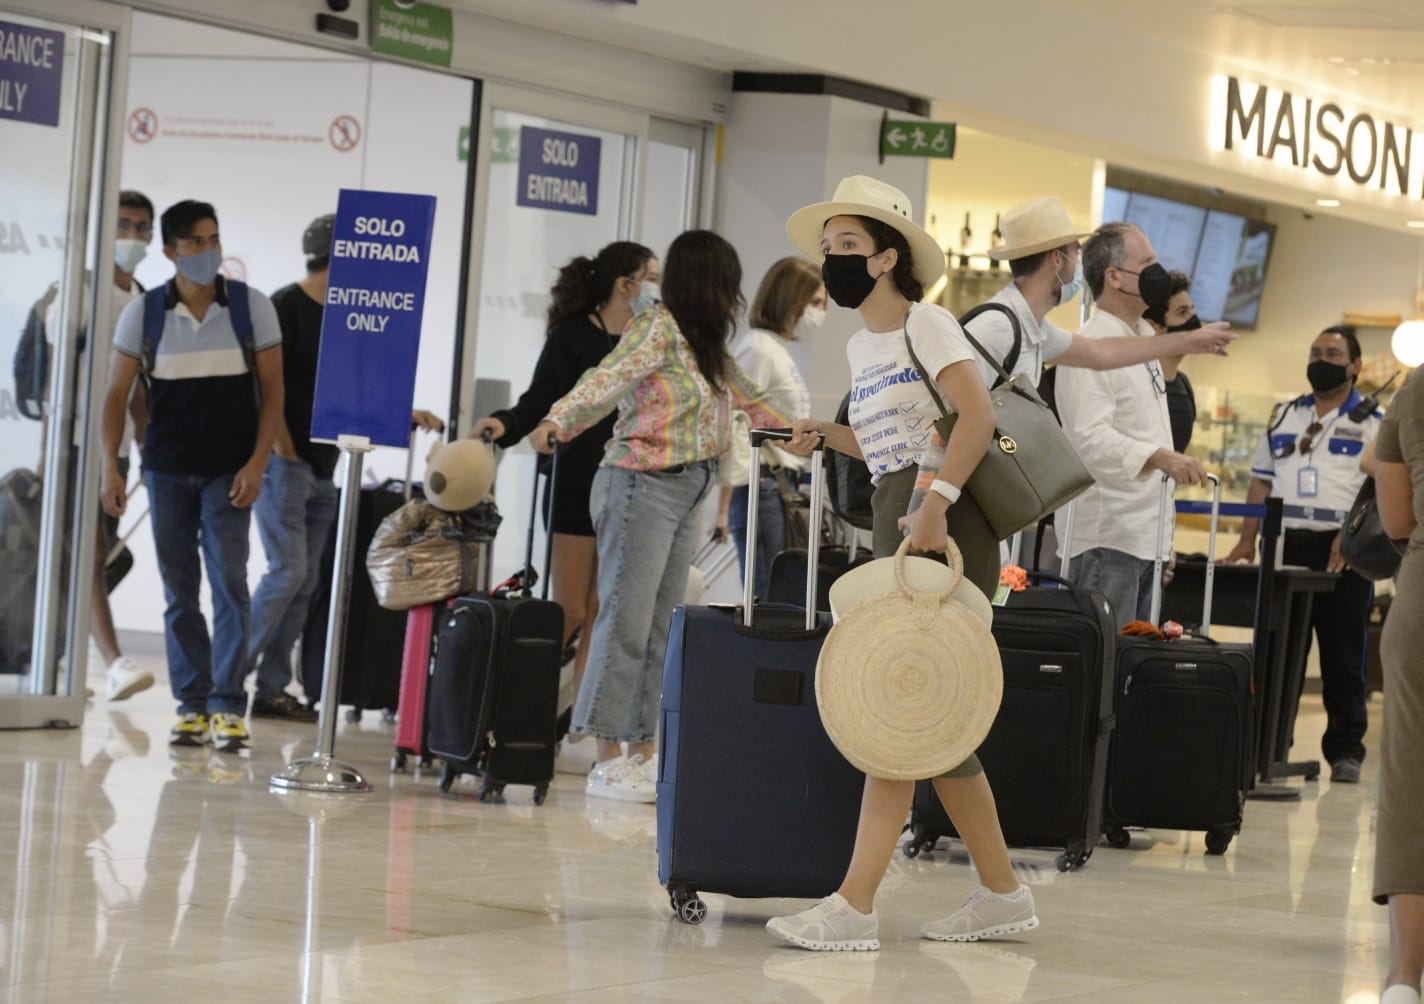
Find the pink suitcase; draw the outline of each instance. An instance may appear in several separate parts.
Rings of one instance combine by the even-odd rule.
[[[447,604],[426,604],[408,610],[401,669],[395,750],[391,765],[392,772],[404,772],[408,756],[415,756],[420,767],[430,766],[431,760],[426,744],[426,724],[425,719],[426,693],[436,611]]]

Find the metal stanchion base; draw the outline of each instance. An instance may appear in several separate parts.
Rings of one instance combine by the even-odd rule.
[[[372,786],[356,767],[329,756],[313,755],[312,757],[294,760],[268,780],[273,787],[294,790],[340,793],[362,793],[372,791]]]

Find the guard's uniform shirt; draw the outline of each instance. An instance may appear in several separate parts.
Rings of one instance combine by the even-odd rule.
[[[1317,412],[1314,394],[1307,394],[1279,407],[1273,416],[1271,425],[1258,444],[1251,466],[1252,476],[1272,482],[1271,496],[1281,498],[1285,507],[1284,528],[1295,530],[1327,531],[1339,529],[1365,477],[1359,466],[1362,451],[1376,436],[1382,416],[1377,410],[1358,422],[1352,421],[1348,413],[1362,401],[1360,394],[1354,389],[1339,410],[1320,416]],[[1318,422],[1323,429],[1311,438],[1311,449],[1303,455],[1299,444],[1311,425]]]

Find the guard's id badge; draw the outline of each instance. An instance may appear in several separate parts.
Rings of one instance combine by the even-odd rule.
[[[1312,498],[1318,496],[1319,486],[1319,471],[1313,467],[1306,467],[1298,470],[1298,495],[1303,498]]]

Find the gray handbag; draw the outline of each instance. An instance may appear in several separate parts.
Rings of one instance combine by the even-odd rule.
[[[988,393],[996,415],[994,436],[986,453],[964,486],[985,516],[1000,541],[1053,512],[1088,489],[1095,482],[1069,442],[1055,416],[1022,374],[1012,376],[965,330],[965,337],[1002,378]],[[911,359],[943,416],[934,425],[946,445],[958,416],[949,412],[934,381],[916,355],[909,336],[907,316],[904,340]],[[1018,317],[1010,310],[1004,310],[1014,326],[1016,339],[1021,335]]]

